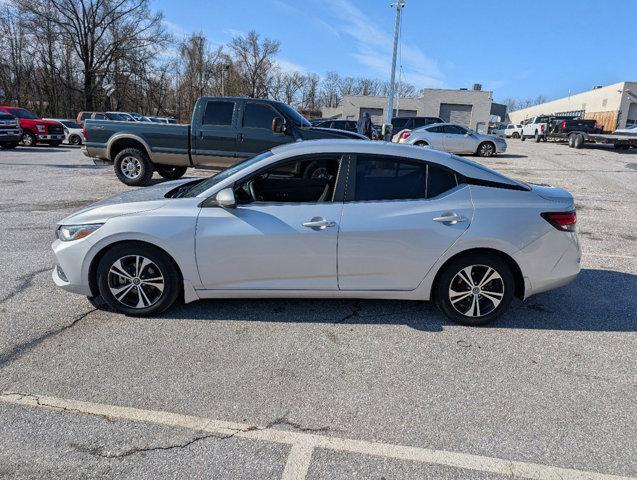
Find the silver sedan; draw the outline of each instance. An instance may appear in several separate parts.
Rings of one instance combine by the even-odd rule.
[[[440,123],[430,125],[409,131],[403,132],[400,136],[398,142],[411,145],[430,147],[438,150],[456,154],[475,154],[485,157],[489,157],[497,153],[502,153],[506,151],[507,145],[504,138],[492,135],[479,134],[472,130],[460,125],[449,123]]]
[[[512,300],[565,285],[575,278],[580,268],[580,249],[575,229],[576,218],[573,196],[560,188],[520,183],[474,162],[434,150],[388,143],[335,140],[302,141],[270,150],[206,179],[183,179],[125,193],[93,205],[60,221],[53,249],[58,264],[52,272],[55,283],[66,290],[88,296],[93,303],[133,316],[153,315],[169,308],[179,299],[188,302],[205,298],[288,297],[433,300],[450,319],[470,325],[483,324],[503,314]]]

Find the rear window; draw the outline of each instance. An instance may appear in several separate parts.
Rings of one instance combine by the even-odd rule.
[[[454,173],[438,166],[429,164],[428,168],[427,185],[427,198],[433,198],[457,186],[457,181]]]
[[[433,117],[426,117],[422,118],[414,118],[414,127],[416,128],[428,125],[435,123],[439,123],[441,120],[437,118]]]
[[[209,101],[206,106],[202,123],[205,125],[228,126],[232,126],[232,121],[235,104],[235,102],[227,101]]]
[[[358,201],[409,200],[426,198],[426,172],[427,164],[419,162],[413,162],[388,158],[374,158],[358,157],[356,167],[356,178],[354,200]]]

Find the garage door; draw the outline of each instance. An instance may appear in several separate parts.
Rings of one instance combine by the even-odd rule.
[[[455,123],[469,127],[470,125],[472,109],[472,105],[458,104],[452,104],[442,103],[440,106],[440,117],[447,122]]]
[[[637,103],[631,103],[629,106],[628,115],[627,126],[637,124]]]

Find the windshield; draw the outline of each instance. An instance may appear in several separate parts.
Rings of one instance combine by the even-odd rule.
[[[247,159],[205,180],[194,185],[186,191],[181,193],[180,197],[194,197],[202,193],[213,186],[234,174],[259,162],[273,155],[272,151],[266,151],[256,156],[248,159]]]
[[[288,105],[283,103],[277,103],[277,107],[284,111],[285,115],[297,126],[302,127],[311,127],[310,122],[294,109]]]
[[[83,127],[77,123],[73,121],[65,120],[60,123],[63,123],[66,127],[76,129],[80,129]]]
[[[19,108],[12,108],[8,110],[10,111],[10,113],[16,117],[26,119],[38,119],[39,117],[32,112],[29,111],[25,109]]]

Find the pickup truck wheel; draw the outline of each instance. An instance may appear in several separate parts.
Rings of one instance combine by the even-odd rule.
[[[161,165],[156,165],[155,168],[158,174],[164,178],[171,180],[175,180],[180,178],[187,172],[187,167],[181,167]]]
[[[145,186],[149,184],[152,178],[154,169],[152,164],[146,153],[136,148],[127,148],[118,153],[115,158],[114,165],[115,174],[120,181],[129,186]]]
[[[34,134],[28,132],[24,132],[21,138],[21,141],[24,146],[31,147],[35,146],[37,142],[37,140]]]
[[[574,134],[570,134],[568,137],[568,146],[571,148],[575,147],[574,146],[574,142],[575,136]]]
[[[574,137],[573,143],[573,147],[577,149],[583,148],[582,147],[584,143],[584,136],[580,134],[576,134]]]
[[[539,143],[541,139],[541,138],[538,132],[536,130],[534,138],[536,143]]]

